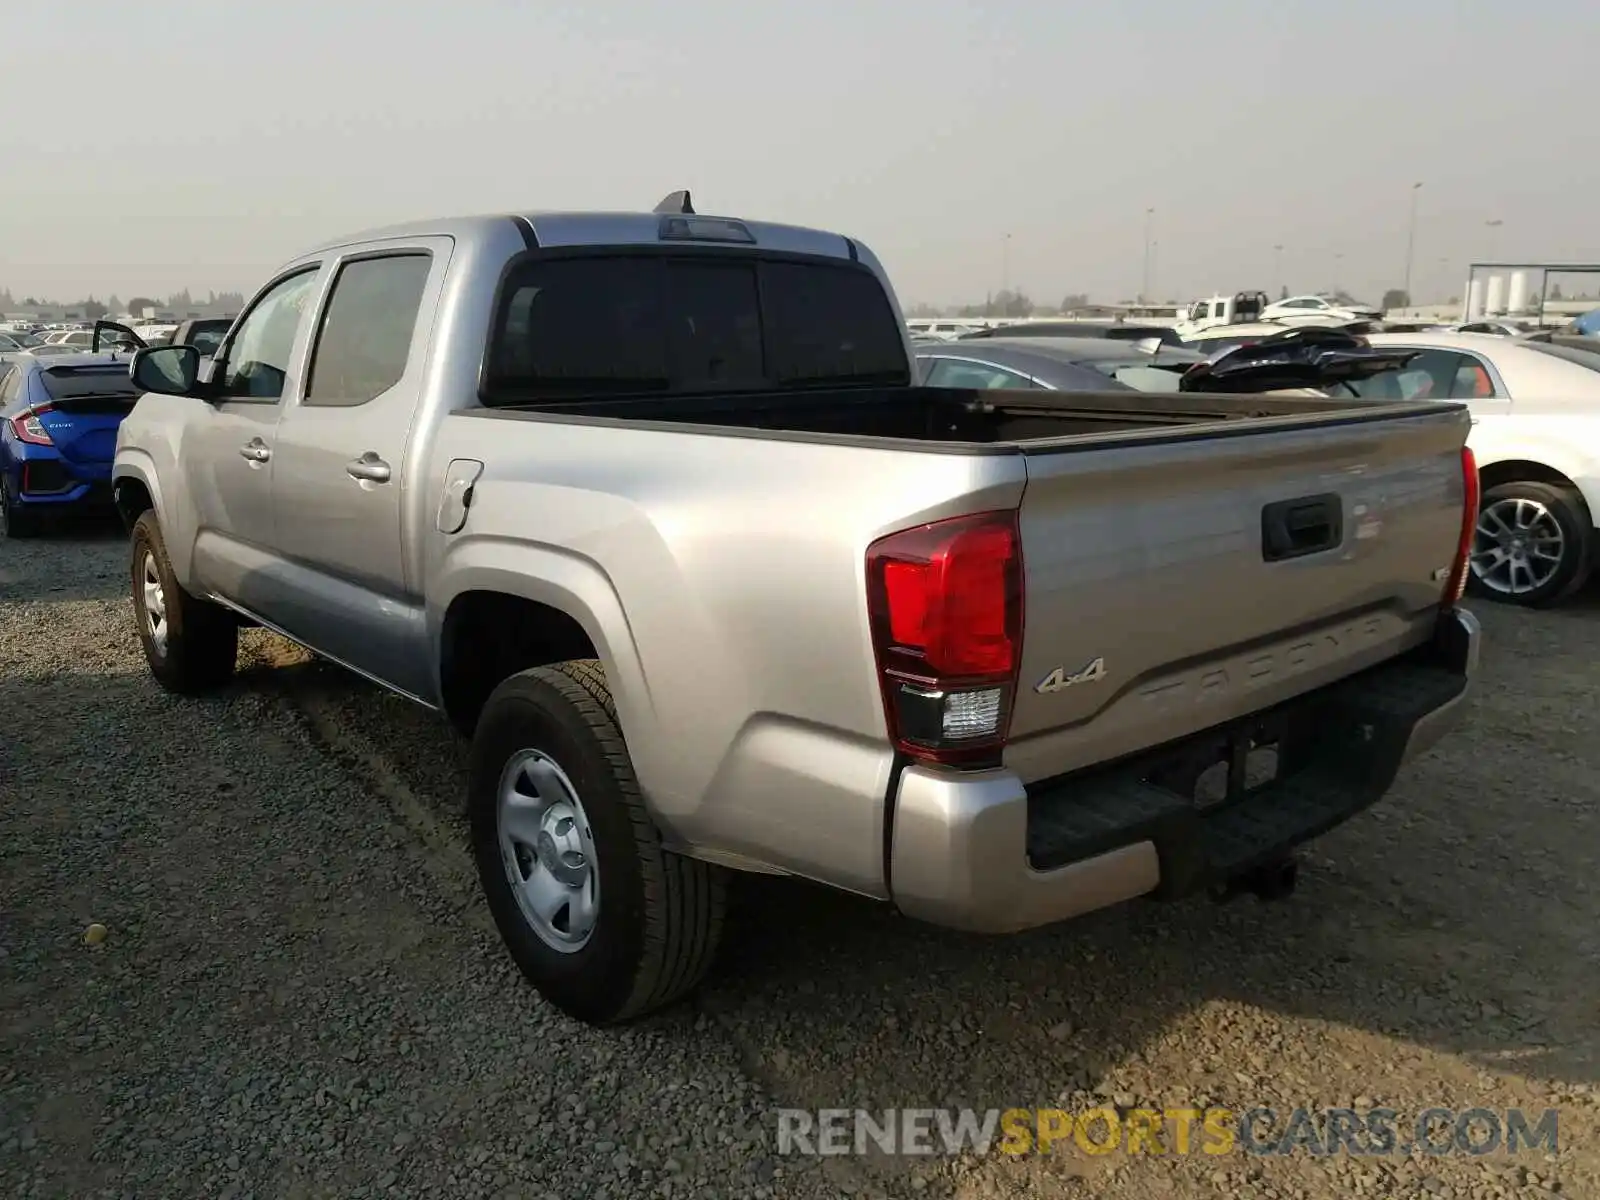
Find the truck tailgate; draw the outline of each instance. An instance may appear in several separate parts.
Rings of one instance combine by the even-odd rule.
[[[1317,424],[1264,421],[1212,433],[1196,429],[1133,435],[1114,446],[1030,448],[1020,522],[1025,579],[1023,648],[1006,761],[1027,783],[1119,757],[1259,710],[1398,654],[1429,637],[1460,535],[1464,492],[1461,453],[1470,425],[1463,408],[1325,416]]]

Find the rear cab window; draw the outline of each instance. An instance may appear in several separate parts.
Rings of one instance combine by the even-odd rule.
[[[873,273],[850,264],[738,254],[635,254],[613,251],[582,255],[532,258],[513,266],[504,285],[488,352],[482,392],[485,403],[616,395],[683,394],[728,391],[908,384],[912,380],[902,325]]]

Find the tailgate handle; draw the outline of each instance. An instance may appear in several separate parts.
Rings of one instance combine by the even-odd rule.
[[[1264,561],[1275,562],[1321,552],[1338,546],[1342,540],[1342,502],[1337,493],[1286,500],[1265,506],[1262,511],[1262,552]]]

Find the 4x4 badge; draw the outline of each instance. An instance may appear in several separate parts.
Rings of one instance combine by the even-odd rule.
[[[1034,690],[1040,694],[1052,694],[1081,683],[1096,682],[1106,677],[1107,671],[1103,657],[1098,657],[1078,671],[1068,674],[1062,666],[1056,668],[1035,686]]]

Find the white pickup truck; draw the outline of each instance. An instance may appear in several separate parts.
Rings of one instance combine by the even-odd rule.
[[[1458,604],[1476,482],[1459,403],[919,388],[894,293],[869,249],[840,234],[698,215],[680,193],[653,212],[512,214],[421,223],[335,240],[288,263],[254,298],[206,365],[193,345],[140,350],[132,373],[147,392],[121,426],[114,468],[116,501],[131,530],[132,619],[156,680],[180,694],[221,686],[233,674],[239,625],[264,624],[446,716],[474,741],[467,789],[477,867],[495,920],[520,969],[562,1010],[593,1023],[626,1019],[682,996],[713,960],[730,870],[790,873],[893,904],[908,915],[974,931],[1013,932],[1140,896],[1242,888],[1277,897],[1294,883],[1293,848],[1366,808],[1451,725],[1478,661],[1478,625]]]

